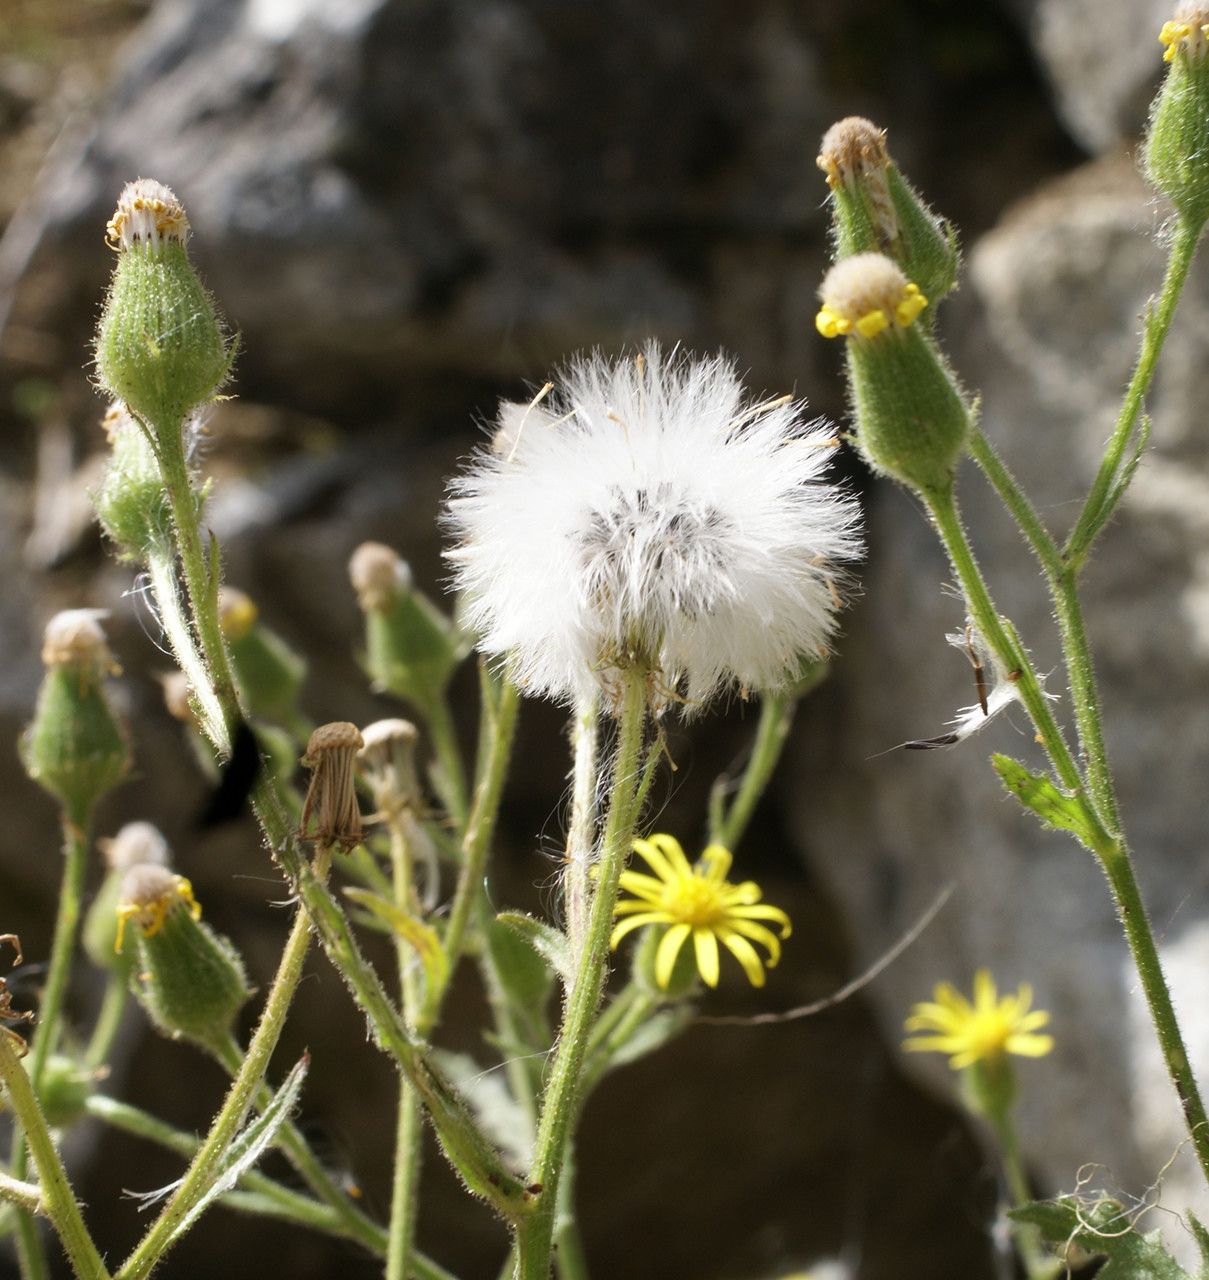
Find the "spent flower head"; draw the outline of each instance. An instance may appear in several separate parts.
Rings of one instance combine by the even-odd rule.
[[[333,722],[318,727],[311,734],[301,763],[312,771],[300,821],[299,834],[322,845],[332,845],[344,851],[355,848],[362,840],[362,823],[354,776],[355,760],[364,743],[360,731],[350,722]]]
[[[1028,983],[1021,984],[1015,994],[1000,997],[990,972],[982,968],[975,973],[972,1003],[951,984],[944,981],[935,987],[932,1001],[915,1004],[904,1028],[912,1036],[903,1043],[907,1050],[919,1052],[940,1052],[950,1056],[949,1066],[957,1071],[981,1062],[995,1065],[1009,1054],[1030,1057],[1042,1057],[1053,1049],[1053,1037],[1039,1032],[1051,1020],[1048,1011],[1032,1009],[1033,990]]]
[[[610,945],[615,948],[630,931],[650,926],[668,926],[659,943],[655,960],[656,983],[666,990],[681,950],[691,936],[698,973],[708,986],[716,987],[719,977],[719,941],[739,961],[753,986],[764,986],[764,966],[774,967],[781,955],[780,939],[789,937],[792,924],[783,909],[761,902],[761,890],[752,880],[733,885],[726,878],[732,863],[732,854],[719,844],[708,845],[696,866],[690,864],[679,842],[669,835],[661,834],[634,841],[633,847],[654,875],[628,870],[621,874],[620,887],[636,896],[618,901],[614,913],[622,918],[613,931]],[[751,943],[759,943],[769,954],[765,962]],[[778,926],[779,935],[760,921]]]
[[[497,447],[481,451],[454,485],[446,520],[457,542],[448,555],[466,600],[465,619],[487,654],[506,656],[520,685],[532,693],[567,700],[598,685],[611,692],[623,670],[641,670],[668,697],[681,687],[693,706],[733,681],[745,689],[781,686],[795,675],[803,658],[823,653],[835,628],[837,566],[859,555],[858,513],[854,499],[824,478],[836,443],[826,425],[804,422],[801,405],[788,398],[748,402],[732,365],[725,358],[693,359],[650,343],[639,356],[610,361],[598,353],[576,359],[561,373],[549,397],[526,408],[502,406]]]

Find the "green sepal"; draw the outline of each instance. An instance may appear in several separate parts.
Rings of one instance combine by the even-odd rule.
[[[919,323],[904,328],[893,326],[870,340],[854,337],[846,339],[849,379],[857,424],[856,445],[871,468],[925,494],[946,492],[951,486],[956,467],[963,453],[971,424],[971,413],[941,352]]]
[[[278,635],[257,621],[242,635],[227,641],[238,685],[248,708],[253,716],[280,723],[291,724],[299,720],[297,702],[306,674],[306,661]]]
[[[508,911],[496,915],[496,923],[503,929],[525,943],[525,950],[540,956],[543,970],[555,975],[566,985],[570,984],[573,974],[573,966],[566,937],[562,932],[535,918],[524,913]]]
[[[1170,200],[1182,218],[1193,228],[1201,226],[1209,215],[1209,150],[1205,147],[1209,133],[1209,57],[1187,54],[1180,48],[1171,61],[1163,84],[1153,103],[1144,151],[1144,168],[1148,181]]]
[[[1033,1202],[1008,1211],[1014,1221],[1037,1227],[1045,1240],[1063,1246],[1076,1245],[1090,1253],[1104,1256],[1108,1259],[1097,1273],[1097,1280],[1191,1280],[1189,1274],[1175,1262],[1163,1244],[1158,1231],[1144,1235],[1133,1227],[1133,1218],[1120,1204],[1107,1198],[1087,1202],[1071,1197],[1061,1197],[1052,1201]]]
[[[469,651],[466,639],[448,618],[418,590],[408,587],[399,590],[385,610],[369,609],[366,614],[366,648],[363,660],[365,668],[376,688],[391,692],[426,712],[446,689],[454,672]]]
[[[414,950],[421,962],[429,990],[443,990],[448,977],[448,959],[440,939],[436,931],[392,902],[365,888],[349,887],[344,890],[346,896],[386,923],[392,932],[403,938]]]
[[[136,244],[120,252],[98,329],[95,362],[102,386],[159,433],[178,433],[189,413],[216,394],[227,377],[234,352],[212,302],[180,243],[170,241],[155,245]]]
[[[1099,832],[1081,794],[1066,792],[1058,788],[1047,775],[1032,772],[1019,762],[1007,756],[997,753],[992,756],[992,765],[1007,789],[1016,797],[1023,807],[1032,812],[1046,828],[1066,831],[1074,835],[1092,851],[1096,851],[1101,843]]]
[[[56,1129],[68,1128],[84,1117],[88,1099],[95,1087],[97,1073],[66,1055],[52,1053],[46,1062],[38,1089],[38,1098],[48,1125]]]
[[[106,972],[128,974],[137,961],[137,947],[127,945],[119,952],[116,948],[119,929],[118,914],[124,870],[115,867],[107,872],[84,917],[81,932],[81,942],[86,953],[93,964]]]
[[[110,704],[100,676],[75,666],[48,669],[43,679],[33,719],[20,740],[20,753],[28,775],[60,800],[74,820],[81,821],[103,795],[123,780],[130,768],[131,754],[126,733]]]
[[[172,1038],[186,1038],[210,1050],[226,1048],[238,1012],[251,995],[242,960],[232,943],[195,918],[183,900],[170,904],[161,929],[147,937],[135,922],[126,925],[127,947],[132,933],[137,936],[139,966],[131,981],[131,989],[157,1028]]]

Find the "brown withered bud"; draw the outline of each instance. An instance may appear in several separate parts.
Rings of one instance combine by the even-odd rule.
[[[354,780],[355,760],[365,741],[356,726],[348,722],[333,722],[319,727],[311,734],[301,763],[312,771],[299,827],[300,838],[314,840],[318,845],[334,846],[347,853],[362,841],[362,822]]]

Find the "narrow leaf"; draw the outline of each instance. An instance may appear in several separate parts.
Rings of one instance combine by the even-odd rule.
[[[540,920],[520,912],[502,912],[496,918],[498,922],[524,940],[543,960],[547,965],[566,985],[571,982],[572,968],[565,935]]]
[[[307,1071],[309,1059],[305,1055],[293,1068],[264,1111],[252,1119],[231,1143],[213,1180],[174,1231],[168,1243],[172,1244],[185,1234],[213,1202],[234,1188],[241,1177],[252,1168],[270,1146],[296,1106]]]
[[[385,922],[393,932],[404,938],[416,952],[422,963],[429,989],[441,989],[448,975],[448,960],[440,939],[435,930],[389,900],[367,889],[349,886],[344,892],[351,899]]]
[[[993,766],[1008,790],[1048,828],[1064,830],[1073,834],[1090,849],[1096,850],[1098,833],[1080,794],[1061,791],[1047,775],[1030,772],[1024,765],[1002,754],[996,754],[991,757]]]
[[[485,1069],[471,1056],[444,1050],[434,1050],[431,1055],[435,1063],[460,1094],[476,1117],[483,1132],[500,1150],[508,1161],[516,1168],[526,1168],[530,1162],[534,1137],[533,1129],[528,1116],[509,1090],[501,1068]]]

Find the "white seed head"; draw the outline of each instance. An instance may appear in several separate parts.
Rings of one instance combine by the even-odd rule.
[[[173,240],[183,246],[187,239],[189,224],[184,208],[173,192],[166,186],[153,180],[141,178],[127,184],[121,193],[114,213],[107,225],[106,234],[110,243],[120,250],[127,250],[137,243],[157,248]]]
[[[112,838],[99,840],[98,845],[110,869],[125,871],[140,864],[147,864],[167,868],[170,863],[170,852],[168,844],[161,832],[153,824],[143,821],[136,821],[124,825]]]
[[[386,611],[398,594],[410,589],[412,582],[410,567],[392,548],[380,543],[368,541],[356,547],[349,561],[350,580],[363,610]]]
[[[70,667],[93,673],[106,673],[117,674],[120,670],[109,648],[100,621],[109,615],[106,609],[82,608],[62,611],[51,618],[44,631],[41,655],[43,664],[49,669]]]
[[[640,356],[612,362],[597,353],[571,362],[543,403],[530,405],[522,432],[516,406],[505,405],[500,419],[511,437],[508,450],[482,450],[453,485],[446,520],[457,542],[447,554],[466,599],[466,621],[486,653],[508,657],[515,677],[529,692],[567,700],[599,683],[608,692],[622,669],[646,668],[668,694],[681,688],[693,707],[730,682],[746,688],[776,687],[794,675],[802,657],[823,651],[835,625],[837,565],[859,554],[858,508],[850,496],[823,480],[835,443],[827,426],[802,421],[802,406],[785,397],[749,405],[731,363],[721,358],[694,360],[651,343]]]

